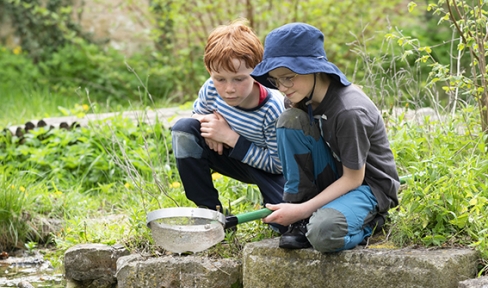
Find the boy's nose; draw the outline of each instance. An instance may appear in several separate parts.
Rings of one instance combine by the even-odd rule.
[[[226,87],[226,91],[227,93],[231,93],[235,92],[235,88],[233,84],[229,83]]]

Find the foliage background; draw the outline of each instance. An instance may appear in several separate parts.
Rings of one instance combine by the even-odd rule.
[[[23,76],[15,78],[13,73],[4,78],[38,86],[49,87],[51,91],[63,93],[68,97],[74,97],[88,89],[93,100],[105,102],[111,99],[117,101],[138,100],[141,84],[127,68],[126,63],[138,73],[152,97],[168,102],[190,102],[207,74],[201,60],[207,35],[216,26],[229,23],[239,17],[247,18],[250,24],[263,41],[269,31],[286,23],[298,21],[306,22],[324,31],[327,57],[347,74],[359,80],[367,76],[361,63],[352,47],[358,47],[374,56],[384,49],[384,34],[401,26],[403,30],[411,31],[421,38],[432,41],[431,32],[423,27],[434,26],[435,20],[430,20],[420,27],[419,21],[424,15],[412,17],[408,12],[405,0],[377,1],[374,6],[368,1],[268,1],[259,0],[238,2],[226,0],[210,1],[169,1],[155,0],[149,1],[148,10],[141,10],[137,2],[128,0],[118,3],[135,22],[140,22],[146,29],[142,32],[150,41],[147,46],[130,55],[111,47],[110,41],[82,30],[84,7],[72,0],[25,1],[1,0],[0,5],[0,24],[12,26],[22,54],[26,55],[35,66],[34,70],[20,69],[24,63],[7,63]],[[443,33],[433,33],[441,37]]]
[[[119,3],[135,21],[147,28],[143,33],[150,40],[146,46],[133,53],[111,47],[110,41],[83,30],[81,23],[85,7],[71,0],[0,0],[0,25],[10,26],[18,42],[12,44],[4,34],[0,40],[0,97],[4,102],[0,109],[0,124],[4,126],[23,123],[31,119],[54,116],[154,108],[180,105],[187,108],[208,75],[201,60],[206,36],[214,27],[244,16],[263,41],[270,30],[293,21],[307,22],[325,33],[327,56],[352,80],[362,87],[383,112],[400,175],[413,174],[417,181],[410,181],[401,194],[401,206],[392,213],[392,223],[387,234],[396,245],[419,245],[445,247],[460,245],[472,247],[481,252],[480,275],[487,268],[488,240],[485,236],[488,216],[486,137],[481,131],[473,97],[470,93],[461,94],[454,102],[449,78],[433,83],[431,63],[440,63],[451,69],[470,71],[469,55],[458,55],[456,48],[459,38],[450,25],[427,10],[428,1],[414,5],[407,1],[362,1],[276,0],[149,1],[143,10],[138,1],[124,0]],[[119,240],[132,249],[148,249],[151,239],[145,226],[145,215],[148,210],[166,206],[191,205],[185,198],[173,163],[168,131],[158,126],[135,125],[118,118],[88,129],[65,131],[37,129],[22,139],[4,132],[0,138],[0,213],[4,239],[0,237],[0,248],[19,248],[29,241],[52,244],[61,250],[78,243],[97,242],[111,244]],[[225,203],[237,212],[255,209],[261,204],[257,188],[215,175],[215,182]],[[219,246],[212,253],[235,257],[243,243],[270,236],[270,231],[258,223],[249,223],[228,241],[233,248]],[[431,107],[435,113],[415,122],[397,109],[415,109]],[[89,220],[108,214],[123,215],[124,225],[94,224]],[[38,233],[43,218],[63,220],[62,228]],[[426,52],[431,62],[423,61]]]

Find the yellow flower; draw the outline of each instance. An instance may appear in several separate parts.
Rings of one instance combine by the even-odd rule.
[[[212,180],[217,180],[222,178],[223,177],[220,173],[214,172],[212,175]]]
[[[63,194],[63,192],[61,191],[55,191],[55,195],[58,196],[62,196]]]
[[[170,186],[172,188],[180,188],[181,186],[181,184],[180,183],[175,181],[176,182],[171,183]]]
[[[15,185],[11,185],[11,189],[15,189]]]
[[[25,192],[26,189],[24,188],[26,187],[20,186],[19,189],[21,192]]]
[[[16,47],[12,50],[15,55],[17,55],[21,54],[22,50],[23,49],[19,46]]]
[[[89,105],[85,104],[84,105],[83,103],[82,108],[84,111],[88,111],[89,109]]]
[[[131,186],[131,184],[127,182],[127,183],[124,184],[124,185],[128,190]]]

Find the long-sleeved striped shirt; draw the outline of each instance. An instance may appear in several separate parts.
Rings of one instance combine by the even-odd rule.
[[[216,109],[225,119],[233,130],[240,136],[235,146],[232,150],[229,156],[251,166],[265,171],[271,173],[278,174],[282,173],[282,167],[277,153],[276,126],[276,122],[279,116],[284,110],[284,97],[279,91],[266,88],[267,95],[260,105],[253,109],[246,109],[230,106],[225,103],[219,95],[214,85],[213,81],[209,78],[200,89],[199,94],[193,105],[193,112],[197,114],[211,114]]]

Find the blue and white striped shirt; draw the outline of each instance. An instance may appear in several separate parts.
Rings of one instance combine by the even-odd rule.
[[[213,81],[209,78],[200,89],[199,94],[193,105],[193,112],[197,114],[211,114],[216,109],[225,119],[233,130],[241,136],[229,156],[251,166],[265,171],[271,173],[278,174],[282,173],[282,168],[281,163],[278,157],[276,133],[276,123],[279,116],[284,110],[284,97],[279,91],[266,88],[268,94],[265,100],[257,107],[253,109],[246,109],[230,106],[225,103],[219,95],[214,85]]]

